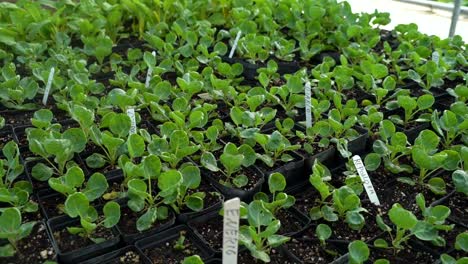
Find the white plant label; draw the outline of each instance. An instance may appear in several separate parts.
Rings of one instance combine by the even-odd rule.
[[[56,68],[52,67],[49,74],[45,89],[43,98],[42,102],[44,106],[45,104],[46,106],[48,98],[52,84],[53,79],[55,71],[55,69]]]
[[[232,46],[229,56],[229,58],[232,58],[237,47],[238,43],[239,40],[242,32],[241,29],[237,34],[233,44],[233,48]]]
[[[234,198],[229,200],[224,203],[223,233],[223,251],[222,264],[237,264],[238,252],[239,227],[240,217],[240,198]]]
[[[131,134],[135,134],[137,131],[136,124],[135,111],[133,107],[128,109],[127,110],[127,116],[130,118],[131,124],[129,132]]]
[[[311,85],[309,81],[307,81],[305,85],[305,100],[306,122],[306,126],[307,128],[312,127],[312,123],[311,104]]]
[[[151,67],[149,67],[147,73],[145,83],[145,87],[147,88],[149,87],[149,83],[150,83],[153,70],[153,68]],[[155,59],[156,59],[156,52],[154,51],[153,50],[152,54]]]
[[[438,52],[436,51],[435,50],[432,54],[432,60],[438,65],[439,65],[439,61],[440,57]]]
[[[367,194],[369,198],[372,203],[378,206],[380,206],[380,202],[379,200],[376,192],[362,160],[359,155],[355,155],[352,159],[355,167],[362,181]]]

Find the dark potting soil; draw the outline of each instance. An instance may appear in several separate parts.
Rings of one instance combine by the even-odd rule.
[[[405,245],[404,249],[396,251],[392,249],[388,249],[372,248],[370,250],[369,262],[372,263],[378,259],[387,259],[391,263],[407,263],[412,260],[417,261],[413,263],[434,263],[436,259],[430,254],[418,248],[414,248],[410,245]]]
[[[272,249],[269,255],[270,255],[271,261],[268,263],[273,264],[295,264],[290,259],[282,254],[276,249]],[[247,250],[243,250],[245,251],[240,252],[238,256],[238,259],[239,263],[246,264],[256,264],[263,263],[262,261],[258,260],[251,256],[250,252]]]
[[[69,232],[65,226],[62,229],[54,231],[53,235],[61,252],[64,253],[70,252],[75,250],[84,248],[95,243],[88,238],[84,238],[78,235],[74,235]],[[94,238],[103,238],[107,240],[112,239],[114,235],[111,230],[104,227],[99,224],[93,235]]]
[[[383,193],[379,197],[380,202],[382,211],[387,211],[391,208],[394,203],[400,203],[404,208],[413,212],[413,213],[420,214],[420,210],[416,203],[415,199],[417,194],[422,193],[425,198],[427,206],[432,203],[438,199],[442,198],[442,196],[438,196],[433,193],[429,189],[422,186],[418,184],[412,186],[408,184],[397,181],[393,184],[389,185]]]
[[[9,142],[9,141],[13,141],[14,139],[12,131],[8,130],[5,130],[5,131],[0,132],[0,152],[1,154],[1,149],[3,149],[3,146]]]
[[[468,197],[462,193],[456,193],[450,197],[443,204],[447,206],[451,209],[451,214],[450,216],[458,222],[465,225],[466,226],[468,226],[468,206],[467,208],[468,201]]]
[[[55,260],[55,252],[47,234],[46,227],[43,223],[37,223],[34,227],[30,235],[26,238],[21,240],[16,244],[17,250],[15,256],[11,257],[4,258],[0,258],[0,263],[36,264],[43,263],[48,260]]]
[[[50,219],[54,217],[59,216],[64,214],[64,208],[65,198],[61,195],[49,195],[51,196],[41,197],[41,205],[45,211],[45,214],[46,212],[48,218]]]
[[[287,210],[278,210],[275,216],[279,221],[280,219],[281,225],[280,229],[277,233],[282,234],[294,233],[299,231],[303,228],[303,224]]]
[[[185,258],[194,255],[200,255],[200,257],[202,253],[192,242],[189,236],[187,236],[184,242],[184,249],[180,250],[174,248],[178,239],[178,237],[174,239],[147,249],[143,250],[144,254],[151,260],[153,264],[176,264],[180,263]]]
[[[125,219],[125,221],[120,221],[119,220],[118,227],[123,234],[128,235],[137,234],[141,233],[141,232],[137,230],[137,226],[136,224],[139,217],[141,216],[142,212],[138,213],[134,212],[128,207],[121,207],[121,219]],[[163,220],[157,220],[152,226],[148,231],[156,229],[165,224],[171,221],[172,213],[169,213],[169,215],[167,219]]]
[[[340,256],[338,249],[334,245],[329,243],[325,246],[322,246],[319,241],[320,240],[312,239],[293,238],[291,241],[284,245],[286,249],[287,249],[304,263],[311,264],[327,264],[331,262]]]
[[[134,263],[136,264],[141,263],[141,259],[140,255],[136,252],[132,250],[130,250],[115,258],[107,262],[104,263],[109,264],[121,264]]]
[[[7,111],[9,112],[4,112],[0,114],[2,116],[5,118],[5,123],[7,124],[11,124],[13,127],[30,124],[30,119],[33,117],[34,111]]]
[[[223,218],[219,215],[216,217],[214,217],[202,222],[194,222],[190,224],[208,243],[211,248],[218,251],[222,251],[223,231]]]
[[[295,206],[298,210],[304,214],[309,215],[309,213],[310,209],[314,206],[315,202],[316,199],[320,199],[320,196],[316,190],[310,185],[305,190],[300,192],[296,194],[293,195],[296,199]]]

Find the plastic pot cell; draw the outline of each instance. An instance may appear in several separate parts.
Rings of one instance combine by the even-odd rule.
[[[129,264],[133,263],[135,264],[139,263],[146,264],[151,264],[151,262],[147,262],[147,259],[139,249],[132,245],[131,245],[116,250],[100,256],[90,259],[81,263],[82,264],[94,264],[98,263],[100,264],[123,263]]]
[[[67,227],[79,226],[79,218],[72,219],[67,216],[61,216],[48,220],[47,225],[51,234],[52,242],[54,249],[58,254],[58,260],[63,263],[77,263],[109,252],[116,249],[120,241],[119,233],[115,228],[100,230],[96,231],[103,234],[99,237],[105,237],[106,240],[100,243],[96,244],[88,238],[82,238],[77,235],[73,235],[68,232]]]
[[[224,185],[219,182],[219,178],[213,175],[213,173],[205,169],[202,169],[203,176],[208,178],[211,183],[215,188],[221,192],[226,199],[237,197],[244,201],[249,201],[253,198],[254,194],[262,190],[262,186],[265,180],[262,173],[257,166],[252,166],[243,169],[248,178],[250,176],[255,176],[256,182],[254,182],[249,185],[244,189],[233,187],[229,187]]]
[[[213,253],[203,240],[196,236],[186,225],[181,225],[167,230],[161,233],[143,239],[136,242],[136,246],[143,252],[148,261],[155,264],[164,263],[179,263],[186,257],[194,255],[199,255],[202,259],[206,260],[213,256]]]

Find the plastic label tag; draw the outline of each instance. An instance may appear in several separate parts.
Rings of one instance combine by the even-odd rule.
[[[127,116],[130,118],[131,124],[129,132],[131,134],[135,134],[137,129],[136,126],[136,124],[135,111],[133,107],[128,109],[127,110]]]
[[[238,252],[239,227],[240,217],[240,198],[234,198],[229,200],[224,203],[223,233],[223,249],[222,264],[237,264]]]
[[[432,59],[438,66],[439,64],[440,57],[438,52],[436,51],[435,50],[432,54]]]
[[[149,83],[150,83],[153,70],[153,68],[151,67],[149,67],[147,73],[145,83],[145,87],[147,88],[149,87]],[[156,53],[154,50],[152,53],[153,57],[157,58],[156,57]]]
[[[311,106],[311,85],[309,81],[307,81],[305,85],[305,101],[306,119],[306,126],[307,128],[312,127],[312,123]]]
[[[237,47],[238,43],[239,40],[242,32],[241,29],[237,34],[233,44],[233,48],[232,46],[229,56],[229,58],[232,58]]]
[[[369,198],[372,203],[378,206],[380,206],[380,202],[377,195],[373,185],[368,174],[363,162],[359,155],[355,155],[352,159],[355,167],[362,181],[367,194]]]
[[[45,89],[43,98],[42,102],[44,106],[45,104],[46,106],[48,98],[52,84],[53,79],[55,71],[55,69],[56,68],[52,67],[49,74]]]

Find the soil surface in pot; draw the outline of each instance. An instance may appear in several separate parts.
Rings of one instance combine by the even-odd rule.
[[[290,260],[287,256],[285,256],[275,249],[272,249],[269,255],[270,255],[271,260],[270,264],[295,264],[295,262]],[[240,252],[238,258],[238,262],[244,264],[256,264],[263,263],[262,261],[258,260],[251,256],[250,252],[247,250],[243,250],[245,251]]]
[[[202,222],[194,222],[189,225],[194,228],[208,243],[211,248],[217,251],[222,251],[223,231],[223,219],[221,216],[217,216]]]
[[[426,204],[430,204],[437,200],[442,198],[444,196],[436,195],[431,191],[429,189],[417,184],[413,186],[402,182],[396,181],[387,188],[379,197],[380,202],[382,206],[382,211],[387,211],[391,208],[394,203],[400,203],[405,209],[409,210],[418,215],[420,215],[420,210],[416,203],[416,195],[421,193],[425,196]],[[466,204],[462,207],[466,209]]]
[[[301,192],[292,194],[296,199],[295,206],[299,211],[306,215],[309,215],[310,210],[314,205],[316,199],[320,199],[320,195],[318,193],[311,185],[307,185],[307,187],[302,191]]]
[[[337,248],[332,244],[328,243],[326,246],[322,246],[318,240],[314,239],[311,240],[309,239],[294,238],[284,246],[287,249],[304,263],[317,264],[327,264],[331,262],[337,258],[341,255]]]
[[[403,250],[395,251],[392,249],[379,249],[375,248],[370,250],[369,262],[372,263],[378,259],[387,259],[391,263],[408,263],[412,260],[417,262],[414,263],[434,263],[436,259],[430,254],[420,249],[414,248],[410,245],[406,245]]]
[[[137,226],[136,224],[138,219],[143,213],[144,212],[140,212],[141,214],[134,212],[128,207],[121,207],[121,219],[125,219],[125,221],[119,221],[118,226],[118,227],[123,234],[128,235],[137,234],[153,230],[158,228],[171,221],[172,216],[174,215],[170,212],[169,212],[168,218],[164,220],[157,220],[154,224],[153,222],[152,228],[145,231],[141,232],[137,230]]]
[[[0,132],[0,150],[2,149],[3,149],[3,146],[10,141],[13,141],[14,139],[12,131],[8,130],[5,130],[7,131]],[[3,157],[3,153],[0,151],[0,155],[2,155]]]
[[[33,117],[34,111],[10,111],[8,112],[4,112],[0,114],[5,118],[5,122],[6,124],[10,124],[15,127],[18,126],[23,125],[30,124],[30,119]]]
[[[136,263],[141,263],[141,256],[136,252],[132,250],[130,250],[115,258],[107,262],[104,263],[109,264],[122,264],[133,263],[138,264]]]
[[[176,237],[175,239],[168,241],[147,249],[143,250],[144,254],[151,260],[153,264],[178,264],[182,262],[184,258],[194,255],[202,256],[202,252],[194,245],[189,236],[187,236],[184,241],[184,249],[178,250],[174,248],[179,238],[180,237]]]
[[[12,257],[2,258],[0,260],[1,263],[15,263],[22,264],[29,263],[42,263],[48,260],[54,260],[55,256],[55,252],[47,234],[46,227],[43,223],[37,223],[28,237],[18,242],[16,246],[17,247],[17,251],[16,255]]]
[[[96,244],[88,238],[84,238],[78,235],[74,235],[69,232],[66,227],[59,230],[54,230],[53,234],[59,248],[60,248],[61,252],[65,253],[84,248],[91,245]],[[93,235],[94,238],[104,238],[106,241],[114,237],[114,236],[111,230],[106,228],[102,226],[98,226]]]
[[[276,218],[281,221],[281,226],[279,231],[278,232],[279,234],[283,234],[294,233],[300,231],[303,227],[303,225],[300,220],[295,217],[292,213],[287,210],[278,210],[276,214]]]
[[[54,217],[59,216],[64,214],[63,210],[65,199],[66,198],[60,195],[52,195],[41,198],[41,205],[45,211],[46,214],[49,219]]]
[[[468,226],[468,206],[467,208],[468,201],[468,197],[461,193],[456,193],[450,197],[449,198],[449,199],[445,201],[444,205],[448,206],[451,210],[451,214],[450,216],[458,222],[467,226]]]

